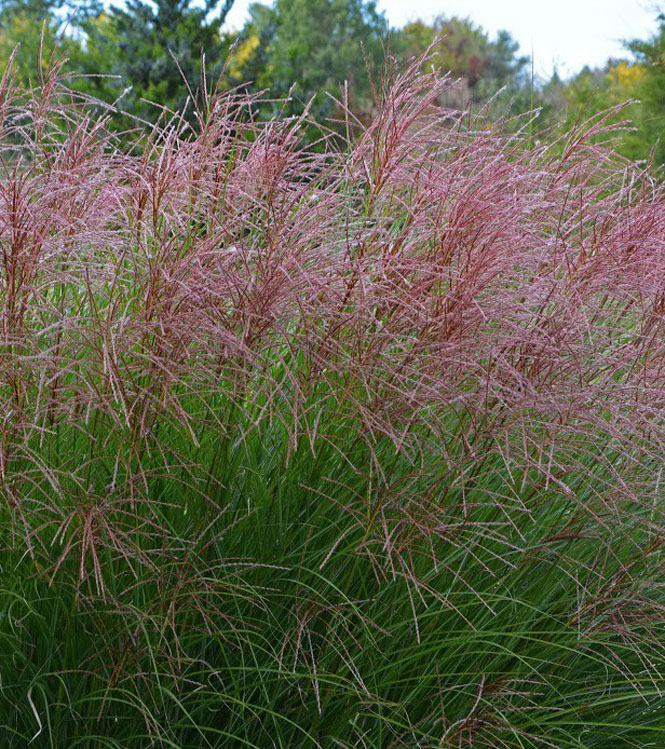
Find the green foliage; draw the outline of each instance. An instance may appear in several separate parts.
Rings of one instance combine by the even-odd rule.
[[[94,85],[95,93],[108,100],[114,100],[124,89],[120,109],[154,122],[163,107],[171,111],[181,111],[190,95],[200,89],[202,77],[202,55],[205,55],[206,72],[213,77],[219,74],[228,49],[228,41],[220,30],[234,0],[205,0],[204,4],[188,0],[157,0],[153,2],[130,0],[121,7],[114,6],[107,13],[88,19],[83,28],[86,35],[85,53],[80,60],[80,68],[92,75],[101,73],[118,76],[116,84],[100,79]]]
[[[0,60],[7,61],[14,52],[15,56],[15,73],[20,80],[28,86],[36,85],[40,67],[39,61],[43,38],[45,50],[53,49],[56,43],[58,24],[52,17],[48,17],[43,24],[36,24],[31,17],[19,12],[2,14],[0,29]]]
[[[273,44],[278,27],[278,15],[276,6],[255,2],[250,5],[247,22],[236,40],[237,46],[232,54],[229,69],[230,80],[237,85],[244,85],[249,89],[271,88],[273,83],[271,60]]]
[[[375,2],[364,0],[276,0],[273,6],[251,5],[249,19],[241,35],[242,41],[255,40],[253,51],[238,69],[239,81],[252,80],[256,89],[268,88],[277,97],[285,97],[295,84],[292,101],[286,111],[297,114],[313,98],[312,114],[321,122],[336,113],[337,108],[326,92],[333,94],[338,99],[343,96],[344,82],[348,83],[349,104],[358,114],[367,113],[372,107],[368,74],[377,75],[383,59],[382,41],[386,33],[385,20],[377,11]]]
[[[0,0],[0,61],[7,61],[11,55],[15,54],[14,73],[23,84],[29,86],[38,85],[40,72],[46,69],[51,54],[58,41],[61,22],[54,16],[54,11],[63,5],[61,0]],[[66,54],[75,44],[70,38],[61,41],[61,51]]]
[[[631,141],[632,152],[641,158],[653,158],[654,162],[660,165],[665,165],[665,140],[663,136],[665,129],[665,14],[658,14],[658,31],[648,40],[633,40],[627,43],[628,49],[634,53],[640,65],[642,75],[633,82],[633,93],[641,102],[636,119],[637,132]]]
[[[599,112],[613,108],[617,110],[612,120],[628,122],[631,127],[621,133],[616,142],[618,151],[628,158],[660,166],[665,165],[665,143],[663,137],[665,126],[665,13],[658,16],[658,31],[650,38],[645,40],[633,39],[625,43],[627,50],[632,53],[633,59],[608,60],[604,66],[593,69],[587,66],[567,81],[561,81],[556,75],[538,91],[538,103],[545,109],[539,124],[541,133],[548,137],[564,132],[574,124],[592,117]]]
[[[665,146],[662,135],[665,124],[665,13],[658,16],[658,30],[651,38],[626,42],[633,59],[611,60],[600,69],[586,68],[565,82],[555,75],[546,83],[531,80],[527,60],[509,32],[501,30],[493,39],[470,19],[440,15],[430,23],[417,20],[387,35],[386,22],[373,0],[273,0],[272,4],[255,3],[250,6],[248,20],[238,35],[221,30],[233,0],[133,0],[110,7],[97,0],[0,0],[0,59],[7,60],[16,49],[15,73],[25,85],[36,85],[53,56],[69,58],[70,84],[75,90],[114,104],[131,117],[114,119],[114,127],[124,130],[139,118],[154,122],[163,110],[179,111],[202,86],[202,52],[208,80],[217,80],[226,60],[228,64],[222,86],[239,86],[255,93],[267,89],[277,101],[293,90],[289,103],[263,101],[253,114],[263,116],[300,114],[311,98],[313,119],[343,133],[342,110],[327,94],[346,101],[359,122],[367,122],[377,102],[369,79],[378,77],[386,49],[401,62],[432,48],[426,67],[448,72],[461,83],[440,104],[477,110],[493,99],[488,115],[492,121],[537,106],[542,109],[540,119],[531,126],[539,140],[552,141],[572,125],[632,99],[641,102],[624,107],[614,119],[628,118],[635,128],[620,135],[619,151],[628,158],[665,164]],[[308,131],[310,141],[319,137],[321,129],[312,125]],[[191,106],[186,118],[193,120]]]
[[[475,103],[484,102],[500,88],[506,85],[513,96],[519,91],[526,91],[525,69],[528,63],[528,57],[518,55],[519,45],[506,30],[499,31],[495,40],[491,40],[485,31],[467,18],[439,16],[429,25],[420,20],[409,24],[393,33],[394,49],[403,57],[421,56],[432,44],[431,58],[425,63],[441,71],[450,72],[454,78],[461,78],[468,86],[470,100]]]
[[[0,0],[0,62],[5,63],[14,54],[13,73],[24,86],[36,86],[41,83],[43,74],[54,64],[55,59],[69,59],[70,84],[86,91],[101,92],[100,86],[91,86],[89,81],[76,81],[76,75],[82,73],[92,73],[96,75],[109,71],[113,60],[107,56],[97,56],[85,44],[85,36],[81,30],[102,13],[100,0]]]
[[[608,120],[622,127],[615,133],[615,146],[618,152],[631,160],[647,162],[653,155],[654,133],[649,133],[645,123],[648,118],[647,111],[640,101],[647,70],[643,64],[624,60],[608,60],[605,66],[593,69],[586,67],[567,81],[562,81],[555,72],[551,80],[537,90],[536,99],[543,112],[536,123],[539,138],[554,140],[571,128],[603,112],[613,111]]]

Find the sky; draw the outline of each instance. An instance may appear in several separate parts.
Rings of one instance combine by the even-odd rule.
[[[656,31],[657,2],[653,0],[378,0],[377,7],[384,12],[391,26],[395,27],[417,18],[428,20],[439,13],[468,17],[487,31],[492,38],[499,29],[507,29],[519,43],[521,54],[529,55],[533,52],[535,73],[548,79],[555,68],[563,78],[572,75],[586,65],[601,66],[611,57],[626,57],[627,53],[620,43],[622,39],[647,38]],[[229,27],[239,28],[245,19],[250,0],[236,0],[227,20]]]

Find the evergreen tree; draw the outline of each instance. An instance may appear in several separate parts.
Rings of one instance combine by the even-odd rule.
[[[205,54],[207,74],[214,78],[220,69],[228,50],[228,43],[220,30],[234,0],[204,0],[197,2],[190,0],[127,0],[124,7],[113,6],[108,15],[99,16],[86,24],[88,60],[109,61],[107,71],[90,70],[91,73],[104,72],[119,75],[119,80],[112,92],[108,91],[108,83],[101,79],[98,84],[101,93],[110,98],[125,89],[121,107],[131,113],[155,121],[163,107],[173,111],[182,109],[189,95],[188,88],[194,93],[200,88],[201,74],[201,54]]]

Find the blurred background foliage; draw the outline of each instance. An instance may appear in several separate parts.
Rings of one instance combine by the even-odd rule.
[[[550,80],[535,79],[530,63],[509,31],[500,31],[494,39],[469,19],[441,15],[430,22],[419,20],[391,30],[373,0],[273,0],[272,4],[252,3],[243,29],[229,31],[224,24],[234,0],[130,0],[118,5],[95,0],[0,0],[0,55],[5,62],[15,48],[18,73],[28,85],[38,85],[39,67],[47,66],[54,53],[67,58],[72,89],[116,106],[128,116],[116,119],[117,127],[129,127],[135,118],[155,122],[165,110],[187,110],[185,117],[192,124],[195,119],[191,100],[201,90],[204,68],[208,86],[241,87],[255,93],[269,90],[272,100],[257,105],[257,116],[293,115],[303,112],[308,104],[312,120],[343,132],[341,101],[345,101],[361,123],[371,117],[377,102],[371,80],[379,80],[387,53],[402,62],[431,48],[429,64],[459,81],[441,104],[476,110],[492,100],[488,115],[498,119],[532,109],[540,110],[533,126],[534,138],[554,140],[571,126],[603,110],[630,102],[616,117],[630,120],[634,128],[621,133],[617,149],[631,159],[665,164],[665,147],[661,136],[665,122],[665,14],[658,14],[658,31],[652,38],[625,40],[626,58],[607,61],[603,68],[586,68],[565,81],[555,71]],[[313,140],[320,133],[314,126],[308,131]],[[277,101],[291,95],[288,103]]]

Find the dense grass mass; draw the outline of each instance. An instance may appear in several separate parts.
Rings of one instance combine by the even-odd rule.
[[[5,747],[432,747],[656,747],[665,745],[665,612],[662,478],[665,429],[665,201],[660,184],[614,154],[601,116],[549,148],[531,147],[527,125],[503,129],[484,119],[434,106],[447,81],[420,75],[417,62],[406,72],[385,75],[371,125],[350,122],[347,149],[300,148],[301,119],[255,123],[251,99],[217,90],[202,96],[196,133],[177,115],[144,134],[131,154],[116,148],[107,114],[69,95],[55,66],[36,91],[15,90],[7,73],[1,86],[0,269],[0,743]]]

